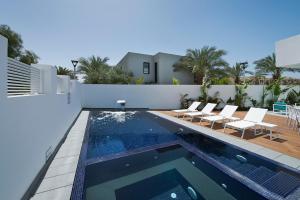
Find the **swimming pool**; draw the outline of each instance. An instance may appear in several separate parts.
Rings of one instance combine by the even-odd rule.
[[[294,170],[241,149],[201,134],[176,123],[161,118],[145,111],[137,111],[117,112],[96,110],[90,112],[89,123],[86,131],[86,135],[79,162],[72,194],[72,199],[160,199],[285,199],[297,199],[300,189],[300,175]]]

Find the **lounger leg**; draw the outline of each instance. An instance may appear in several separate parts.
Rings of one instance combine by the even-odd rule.
[[[243,139],[245,131],[245,129],[243,129],[241,138]]]
[[[225,123],[224,126],[223,132],[225,133],[226,125]]]
[[[211,130],[213,128],[215,121],[213,121],[211,125]]]
[[[201,124],[203,119],[201,117],[200,120],[200,126]]]

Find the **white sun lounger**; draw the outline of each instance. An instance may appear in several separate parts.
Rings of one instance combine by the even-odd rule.
[[[235,129],[242,130],[242,134],[241,139],[242,137],[243,139],[245,130],[249,128],[254,128],[254,134],[257,135],[262,134],[260,133],[256,133],[256,127],[257,125],[261,126],[262,121],[264,117],[268,110],[266,109],[259,108],[255,108],[251,107],[247,113],[243,120],[236,121],[232,122],[226,123],[224,127],[224,131],[225,133],[225,128],[228,127]]]
[[[193,121],[194,117],[200,117],[206,115],[214,115],[216,114],[212,113],[212,111],[215,107],[218,104],[209,103],[200,111],[196,112],[184,113],[184,117],[187,116],[191,118],[191,121]]]
[[[190,108],[177,110],[172,110],[172,111],[177,113],[177,117],[179,117],[179,114],[184,113],[191,112],[195,112],[199,110],[197,110],[198,106],[202,103],[200,102],[195,101],[195,102],[192,103],[189,107]]]
[[[226,105],[218,115],[212,116],[201,117],[200,124],[203,121],[207,121],[211,123],[211,128],[213,128],[214,123],[218,121],[224,122],[225,121],[236,121],[240,119],[241,118],[233,117],[232,116],[236,110],[237,110],[238,106],[228,105]]]

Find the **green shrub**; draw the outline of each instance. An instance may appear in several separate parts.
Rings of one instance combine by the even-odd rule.
[[[144,77],[140,77],[141,78],[138,78],[135,80],[135,84],[139,85],[144,84]]]
[[[180,85],[180,81],[174,77],[172,79],[172,84],[175,85]]]

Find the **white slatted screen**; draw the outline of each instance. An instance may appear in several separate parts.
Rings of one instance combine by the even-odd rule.
[[[18,61],[10,58],[8,58],[7,77],[7,94],[8,96],[21,95],[27,95],[38,94],[40,91],[40,70],[36,68]]]

